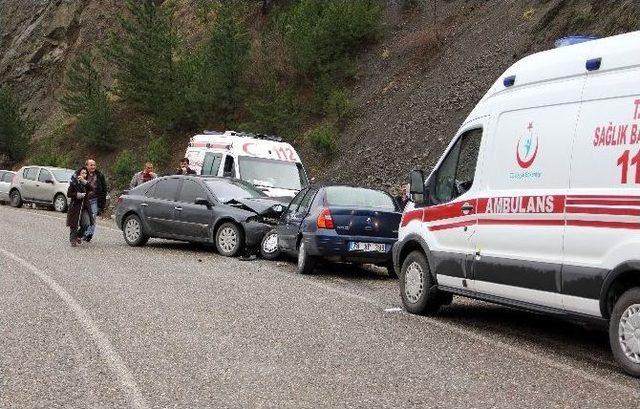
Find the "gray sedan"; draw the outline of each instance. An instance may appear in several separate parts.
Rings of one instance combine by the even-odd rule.
[[[219,253],[230,257],[259,246],[266,233],[274,227],[290,198],[277,199],[268,197],[250,184],[239,180],[215,177],[185,176],[169,176],[150,181],[124,193],[118,200],[115,212],[117,226],[122,230],[125,241],[132,246],[145,245],[149,238],[156,237],[185,241],[211,243],[215,244]]]

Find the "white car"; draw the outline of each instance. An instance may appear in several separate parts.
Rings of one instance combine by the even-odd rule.
[[[66,212],[68,205],[68,200],[66,195],[68,188],[70,179],[74,172],[72,169],[68,169],[52,167],[30,166],[25,166],[18,171],[13,178],[9,191],[9,198],[11,206],[16,207],[20,207],[25,203],[32,203],[46,205],[60,212]]]
[[[5,170],[0,170],[0,204],[4,204],[9,202],[9,189],[13,178],[16,173],[11,171]]]
[[[219,176],[240,179],[252,184],[269,196],[276,197],[294,196],[299,191],[308,184],[307,176],[299,156],[293,147],[277,137],[240,133],[231,131],[221,132],[206,132],[190,139],[185,155],[189,160],[190,167],[201,175]]]
[[[434,312],[456,294],[517,307],[608,325],[610,344],[616,361],[631,375],[640,376],[640,31],[564,47],[528,56],[506,70],[468,116],[426,181],[420,171],[411,172],[412,201],[404,212],[394,256],[403,303],[408,311],[416,313]]]

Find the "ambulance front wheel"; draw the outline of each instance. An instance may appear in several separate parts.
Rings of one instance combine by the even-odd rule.
[[[612,312],[609,325],[609,335],[610,345],[615,359],[625,372],[635,377],[640,377],[640,288],[636,287],[629,290],[622,294],[616,303]]]
[[[402,264],[399,279],[401,296],[405,309],[409,312],[416,314],[424,315],[436,313],[439,308],[447,298],[445,294],[441,294],[434,288],[434,283],[426,257],[421,251],[412,251],[406,258]]]

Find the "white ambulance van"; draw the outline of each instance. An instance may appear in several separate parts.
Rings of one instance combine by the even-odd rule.
[[[279,137],[249,134],[230,131],[222,132],[214,132],[206,131],[202,134],[193,136],[190,140],[185,156],[189,159],[190,165],[198,174],[220,176],[239,179],[249,182],[272,197],[293,197],[300,190],[308,184],[307,176],[298,154],[291,145],[282,141]]]
[[[426,180],[420,170],[410,174],[412,200],[404,212],[394,253],[394,265],[399,274],[401,295],[405,308],[411,313],[433,313],[456,294],[511,306],[606,324],[614,357],[627,373],[640,377],[640,31],[537,53],[514,63],[493,85],[469,115]]]

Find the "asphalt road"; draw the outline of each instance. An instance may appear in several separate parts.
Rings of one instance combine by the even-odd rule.
[[[151,239],[145,248],[129,248],[111,221],[101,221],[95,241],[79,248],[69,247],[63,215],[41,210],[16,209],[0,205],[0,408],[66,408],[337,407],[594,408],[615,407],[636,408],[640,406],[640,381],[626,376],[614,365],[605,334],[570,323],[489,304],[457,298],[436,317],[418,317],[401,311],[396,280],[387,279],[384,270],[359,270],[346,266],[329,266],[312,276],[298,276],[294,264],[222,258],[208,248]]]

